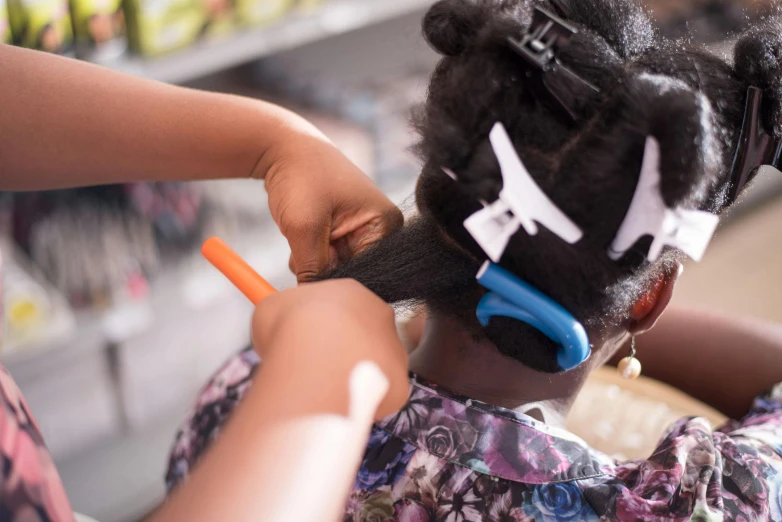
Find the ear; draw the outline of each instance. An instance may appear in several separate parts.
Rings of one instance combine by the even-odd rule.
[[[631,312],[631,323],[628,330],[633,335],[637,335],[645,332],[652,328],[660,317],[670,302],[673,295],[674,286],[682,272],[683,268],[679,262],[674,267],[660,277],[651,287],[636,303]]]

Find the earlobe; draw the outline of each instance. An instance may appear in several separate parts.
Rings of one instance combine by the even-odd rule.
[[[645,332],[652,328],[672,299],[674,287],[684,267],[678,262],[675,267],[665,274],[661,276],[641,298],[636,303],[631,312],[631,323],[628,330],[633,335],[637,335]]]

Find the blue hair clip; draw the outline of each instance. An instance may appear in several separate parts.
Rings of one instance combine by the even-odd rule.
[[[482,201],[484,208],[471,215],[464,222],[465,228],[493,263],[486,261],[477,275],[477,282],[490,291],[479,302],[476,312],[480,322],[485,328],[493,316],[504,316],[519,320],[533,326],[559,345],[557,361],[562,370],[569,370],[581,365],[590,355],[590,346],[584,327],[558,303],[497,265],[514,234],[521,228],[532,237],[537,233],[540,224],[569,244],[577,243],[583,235],[582,230],[550,200],[537,184],[524,165],[503,125],[497,122],[488,136],[500,166],[503,185],[497,200],[490,204]],[[444,167],[444,172],[458,182],[457,174]]]
[[[584,327],[563,307],[541,292],[495,264],[486,261],[477,274],[477,282],[490,291],[479,302],[476,312],[479,321],[485,328],[493,316],[503,316],[513,318],[526,323],[538,330],[559,345],[557,353],[557,362],[564,371],[573,369],[581,364],[589,357],[590,349],[588,338]]]

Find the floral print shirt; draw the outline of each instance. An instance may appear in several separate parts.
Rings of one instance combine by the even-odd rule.
[[[38,428],[18,387],[4,368],[0,367],[0,461],[2,465],[0,472],[0,521],[19,522],[74,522],[75,518],[59,476]]]
[[[549,427],[528,416],[458,396],[412,375],[410,400],[402,411],[375,424],[343,517],[345,522],[553,522],[613,520],[632,521],[782,521],[782,384],[756,401],[748,416],[715,431],[703,418],[686,418],[672,425],[655,452],[645,461],[617,462],[588,447],[583,441],[566,431]],[[254,352],[248,349],[227,363],[207,385],[174,443],[166,483],[172,489],[182,482],[248,388],[253,371],[260,362]]]

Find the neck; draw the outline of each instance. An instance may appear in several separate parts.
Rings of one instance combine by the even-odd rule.
[[[453,319],[432,316],[427,323],[421,343],[411,356],[410,369],[416,374],[453,392],[490,404],[526,413],[537,409],[543,412],[543,420],[548,424],[562,424],[577,394],[589,373],[589,363],[571,371],[560,374],[550,374],[534,371],[515,360],[501,354],[493,344],[486,340],[476,340]]]

